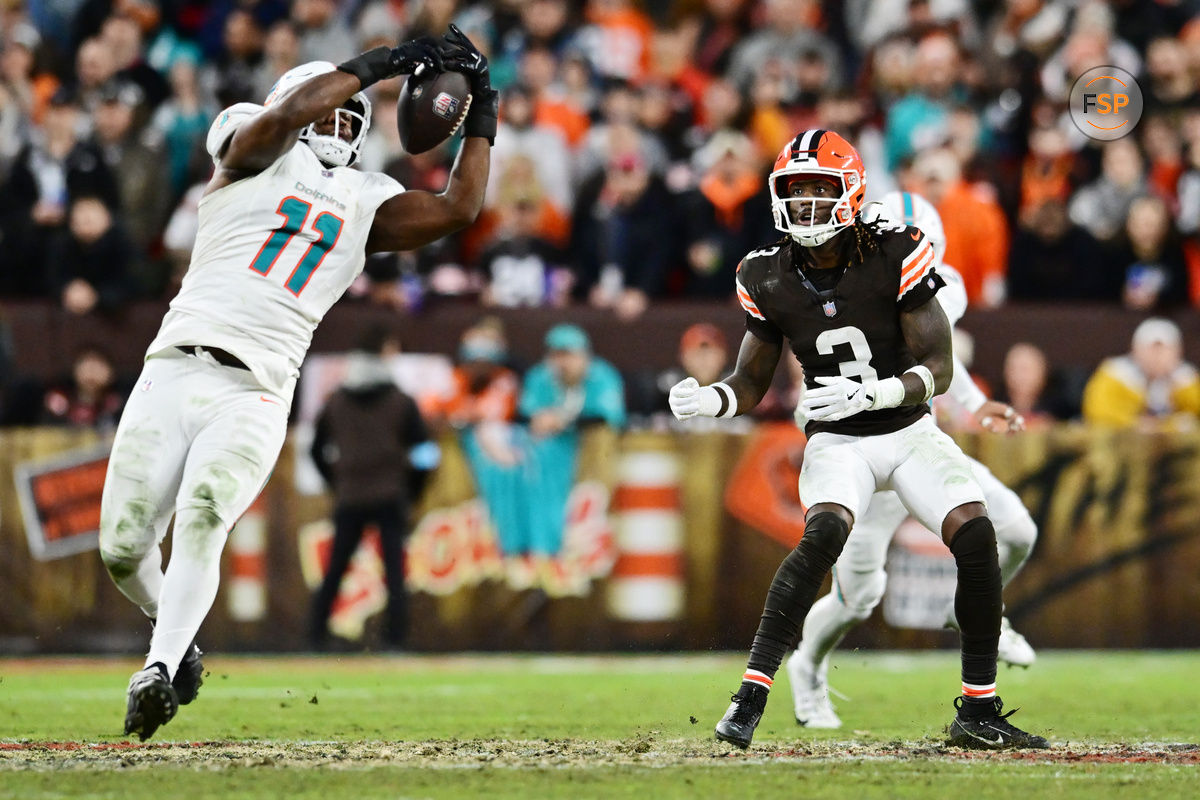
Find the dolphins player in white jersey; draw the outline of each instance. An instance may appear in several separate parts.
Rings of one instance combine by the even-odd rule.
[[[317,60],[284,73],[261,106],[243,102],[220,113],[207,134],[207,148],[217,166],[199,205],[199,230],[190,266],[153,342],[116,434],[103,493],[100,535],[100,555],[117,587],[155,623],[145,667],[131,676],[124,730],[145,740],[195,696],[203,671],[194,639],[218,589],[220,557],[228,532],[265,485],[284,441],[295,382],[316,325],[362,270],[368,253],[415,249],[465,227],[475,219],[482,205],[499,111],[484,56],[453,26],[439,41],[429,37],[369,51],[338,65]],[[387,175],[352,170],[371,121],[371,105],[363,90],[378,81],[413,72],[419,66],[463,72],[471,85],[472,100],[464,123],[464,140],[443,193],[408,191]],[[159,546],[174,515],[172,556],[164,576]]]
[[[827,678],[830,653],[852,627],[866,620],[883,596],[886,583],[885,561],[891,538],[909,513],[894,491],[884,491],[874,494],[867,509],[857,521],[833,569],[833,589],[813,605],[805,619],[800,643],[786,665],[792,689],[797,722],[809,728],[839,728],[842,724],[831,703]],[[968,459],[985,496],[988,513],[995,526],[1002,581],[1006,585],[1024,564],[1036,540],[1037,527],[1018,497],[977,460]],[[877,210],[883,217],[920,228],[934,246],[937,271],[947,284],[935,295],[952,325],[962,317],[968,304],[961,276],[941,260],[945,250],[945,235],[940,217],[932,205],[921,196],[905,192],[891,192],[882,199]],[[1020,431],[1025,423],[1010,406],[988,399],[972,380],[956,354],[949,394],[975,416],[987,431]],[[1035,661],[1035,652],[1003,617],[997,657],[1011,665],[1027,667]],[[947,625],[957,628],[952,603],[947,610]]]

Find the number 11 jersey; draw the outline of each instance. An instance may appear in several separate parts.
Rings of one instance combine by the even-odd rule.
[[[157,335],[147,351],[147,358],[180,345],[212,346],[230,352],[246,364],[264,387],[290,400],[299,371],[317,324],[364,268],[366,243],[379,205],[405,190],[397,181],[380,173],[368,173],[345,167],[325,167],[306,144],[299,142],[261,173],[239,180],[205,196],[199,204],[199,227],[190,265]]]
[[[852,228],[843,232],[853,262],[844,269],[818,270],[808,267],[803,247],[790,241],[747,254],[737,269],[737,295],[746,315],[746,330],[765,341],[778,344],[785,336],[804,369],[806,389],[816,388],[815,377],[843,376],[862,381],[898,376],[917,363],[907,347],[900,326],[900,313],[926,304],[944,284],[934,269],[936,257],[928,240],[917,227],[858,222],[875,246],[863,245],[861,263],[853,239],[857,232]],[[927,403],[863,412],[841,420],[806,423],[806,435],[827,432],[857,436],[885,434],[902,429],[930,411]]]

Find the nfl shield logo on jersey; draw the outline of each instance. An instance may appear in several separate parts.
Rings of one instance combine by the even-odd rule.
[[[825,315],[830,318],[836,317],[837,313],[836,301],[830,300],[823,303],[822,307]]]
[[[448,120],[453,119],[458,107],[459,103],[458,99],[442,91],[435,99],[433,106],[434,112]]]

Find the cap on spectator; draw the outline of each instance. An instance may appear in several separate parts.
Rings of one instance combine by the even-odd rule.
[[[19,22],[12,27],[8,34],[7,38],[9,43],[20,45],[30,51],[34,51],[41,44],[41,37],[37,29],[32,25],[26,22]]]
[[[545,345],[548,350],[555,350],[577,352],[590,352],[590,341],[588,335],[578,326],[563,323],[555,326],[546,334]]]
[[[1182,339],[1180,330],[1174,322],[1163,318],[1151,318],[1142,322],[1135,330],[1132,340],[1133,347],[1137,348],[1157,343],[1174,346],[1180,345]]]
[[[721,330],[711,323],[696,323],[688,328],[682,335],[680,345],[681,352],[702,346],[706,346],[723,349],[728,349],[725,337]]]
[[[99,88],[98,96],[101,103],[119,103],[129,107],[136,107],[142,103],[144,96],[142,89],[136,83],[117,79],[112,79]]]
[[[56,90],[50,98],[49,103],[50,107],[77,107],[79,104],[79,99],[77,94],[73,88],[66,86],[62,86]]]

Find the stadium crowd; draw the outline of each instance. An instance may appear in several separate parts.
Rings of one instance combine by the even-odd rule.
[[[742,254],[776,239],[764,177],[781,146],[806,127],[835,128],[857,146],[867,165],[870,200],[896,187],[921,193],[938,207],[947,232],[946,260],[960,271],[976,308],[1023,301],[1092,301],[1157,314],[1200,304],[1200,5],[1196,0],[773,0],[165,0],[3,0],[0,14],[0,302],[41,298],[75,314],[106,314],[135,300],[170,298],[186,266],[196,231],[199,195],[213,168],[202,141],[217,111],[238,101],[261,102],[280,73],[309,59],[342,60],[361,50],[458,25],[487,52],[503,106],[484,213],[472,228],[420,251],[373,256],[351,295],[408,311],[443,295],[497,307],[587,303],[632,320],[653,304],[683,297],[733,301],[733,275]],[[1133,134],[1105,145],[1089,139],[1071,123],[1064,104],[1075,76],[1101,63],[1118,65],[1137,76],[1146,104]],[[372,86],[374,116],[361,167],[390,173],[408,187],[442,189],[456,143],[410,157],[399,147],[393,111],[402,85],[398,79]],[[47,394],[42,419],[107,419],[112,415],[102,390],[91,412],[53,411]],[[1027,350],[1012,354],[1014,376],[1046,371],[1045,358]]]

